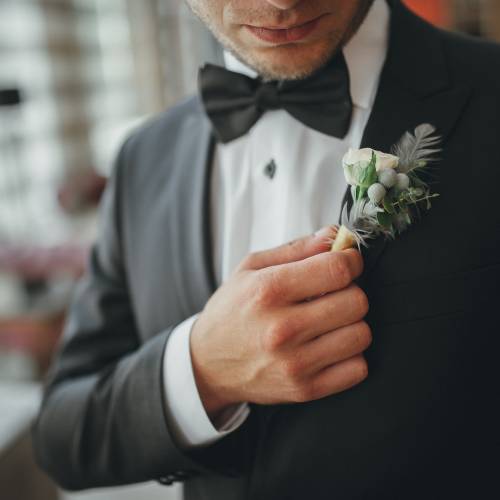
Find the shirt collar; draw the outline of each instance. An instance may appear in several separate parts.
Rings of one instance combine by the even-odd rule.
[[[375,0],[360,27],[343,49],[350,76],[350,91],[353,102],[356,106],[367,109],[371,108],[374,100],[380,75],[387,51],[389,32],[390,10],[386,0]],[[227,50],[224,50],[224,59],[226,68],[232,71],[238,72],[254,78],[258,75],[254,70],[243,63]]]

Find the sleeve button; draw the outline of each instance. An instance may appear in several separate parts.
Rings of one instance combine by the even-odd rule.
[[[173,475],[169,474],[169,475],[161,477],[158,480],[159,483],[165,485],[172,485],[175,480],[175,478]]]

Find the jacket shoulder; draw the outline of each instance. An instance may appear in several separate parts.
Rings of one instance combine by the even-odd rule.
[[[182,158],[185,154],[188,142],[193,148],[198,143],[203,133],[208,127],[205,122],[209,122],[199,96],[195,95],[186,98],[166,110],[155,116],[130,133],[123,143],[114,168],[120,171],[125,184],[132,190],[147,183],[162,182],[163,177],[172,175],[174,167],[182,162]]]
[[[500,89],[500,44],[489,40],[469,35],[438,29],[447,57],[448,65],[448,69],[454,81],[467,84],[484,91],[493,91],[498,93]]]
[[[126,142],[128,150],[140,149],[154,146],[158,147],[162,144],[164,150],[168,145],[184,128],[191,119],[199,120],[204,118],[204,110],[200,98],[196,95],[192,95],[182,100],[159,114],[152,117],[128,136]]]

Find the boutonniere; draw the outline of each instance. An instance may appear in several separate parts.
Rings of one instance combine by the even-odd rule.
[[[440,141],[440,136],[434,134],[435,128],[429,124],[421,124],[415,128],[414,133],[406,132],[397,144],[391,148],[391,154],[385,153],[368,148],[355,150],[351,148],[344,156],[342,162],[345,176],[350,188],[353,203],[350,212],[346,214],[345,205],[341,218],[342,223],[332,243],[331,250],[340,250],[357,246],[359,250],[361,245],[368,246],[367,240],[380,235],[388,239],[393,239],[419,218],[421,209],[431,209],[431,198],[438,197],[439,193],[432,193],[422,174],[426,174],[431,162],[436,160],[432,157],[441,150],[437,145]]]

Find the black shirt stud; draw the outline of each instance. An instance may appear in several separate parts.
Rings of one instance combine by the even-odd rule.
[[[267,176],[271,179],[273,178],[276,172],[277,167],[275,162],[274,159],[271,159],[269,163],[264,167],[264,174]]]

